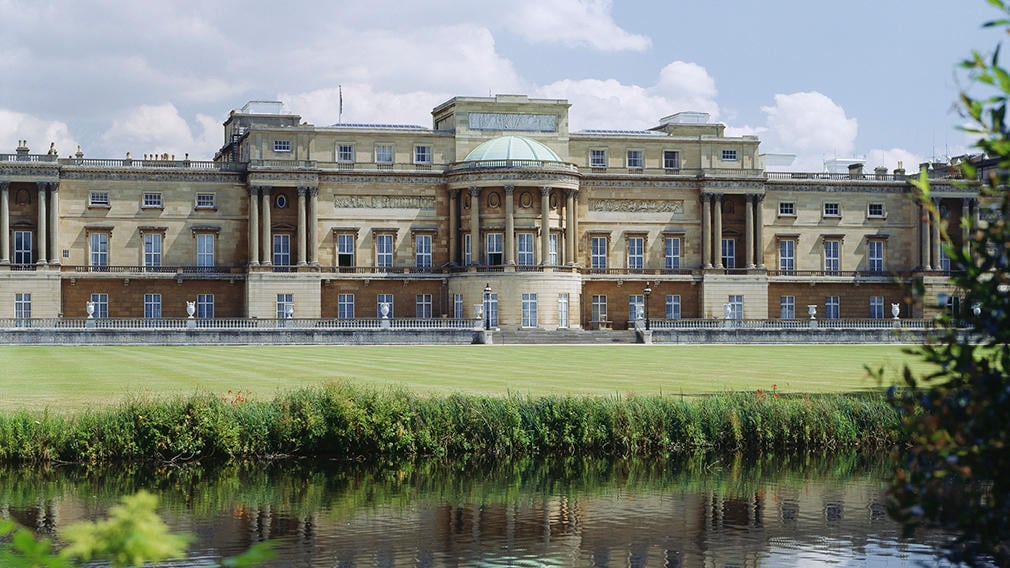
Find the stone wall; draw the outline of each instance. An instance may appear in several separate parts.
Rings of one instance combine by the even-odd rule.
[[[0,344],[11,345],[238,345],[246,344],[261,345],[466,345],[480,341],[480,332],[465,329],[419,330],[396,330],[384,329],[362,330],[271,329],[221,330],[132,330],[86,329],[61,330],[45,329],[27,329],[12,331],[0,332]]]
[[[807,328],[805,329],[782,329],[772,330],[750,329],[708,329],[672,330],[656,329],[652,330],[652,344],[846,344],[921,344],[940,331],[879,329],[853,330],[849,329]]]

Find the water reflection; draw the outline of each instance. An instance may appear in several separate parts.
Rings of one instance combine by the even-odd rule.
[[[523,459],[507,463],[457,465],[425,462],[394,468],[332,463],[274,462],[152,468],[136,465],[98,470],[74,467],[4,471],[0,483],[0,515],[58,538],[60,526],[102,515],[118,497],[144,488],[161,495],[164,516],[174,530],[194,534],[193,556],[206,559],[234,554],[261,540],[275,539],[281,556],[273,566],[621,566],[800,566],[818,563],[869,565],[899,565],[922,561],[937,563],[933,550],[942,535],[922,534],[913,542],[898,540],[898,526],[888,519],[881,500],[889,465],[885,456],[866,456],[852,452],[825,456],[801,456],[749,459],[739,456],[729,459],[701,454],[667,460]]]

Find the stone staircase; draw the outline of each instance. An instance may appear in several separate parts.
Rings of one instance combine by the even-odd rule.
[[[554,331],[540,330],[504,330],[493,332],[493,344],[498,345],[525,344],[636,344],[636,336],[634,331],[622,330],[558,330]]]

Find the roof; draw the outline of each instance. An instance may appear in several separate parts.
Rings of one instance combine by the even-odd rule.
[[[554,151],[542,143],[525,137],[515,136],[503,136],[486,141],[475,148],[464,158],[464,162],[477,161],[508,160],[532,160],[558,162],[562,161]]]

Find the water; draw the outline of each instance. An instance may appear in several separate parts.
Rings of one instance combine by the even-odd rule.
[[[824,456],[771,457],[757,460],[699,455],[659,461],[564,458],[461,466],[427,462],[392,468],[339,463],[255,462],[217,466],[146,467],[137,465],[94,470],[72,467],[42,470],[7,470],[0,474],[0,513],[57,539],[60,527],[81,520],[99,518],[118,497],[145,488],[161,496],[161,513],[174,531],[195,535],[190,547],[192,558],[178,566],[210,565],[210,560],[237,554],[256,541],[274,540],[279,557],[270,566],[340,567],[543,566],[654,567],[699,566],[881,566],[944,565],[935,551],[945,535],[922,532],[911,540],[900,540],[898,526],[886,516],[883,497],[889,465],[886,458],[849,452]]]

